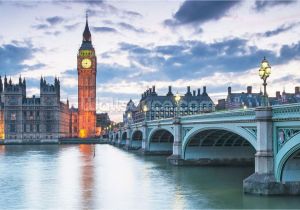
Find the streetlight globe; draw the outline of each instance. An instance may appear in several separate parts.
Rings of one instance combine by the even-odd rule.
[[[261,67],[259,70],[259,75],[262,79],[263,78],[265,73],[263,69]]]
[[[143,107],[143,111],[146,112],[148,111],[147,105],[144,105]]]
[[[267,67],[266,70],[266,74],[269,76],[271,73],[271,67]]]

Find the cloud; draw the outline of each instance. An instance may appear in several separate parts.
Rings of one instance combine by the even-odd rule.
[[[282,25],[277,28],[276,29],[267,31],[261,34],[258,34],[265,37],[277,36],[276,35],[283,33],[292,29],[300,24],[300,22],[296,22],[298,23],[286,24]]]
[[[217,72],[221,73],[232,72],[236,74],[244,72],[249,69],[258,68],[260,61],[265,55],[272,65],[284,64],[294,59],[300,59],[300,42],[290,45],[283,45],[278,56],[273,50],[261,49],[256,46],[251,44],[246,39],[232,38],[211,43],[207,43],[197,40],[181,41],[176,44],[178,45],[164,45],[152,47],[145,47],[134,44],[126,43],[119,43],[119,50],[123,53],[127,52],[131,67],[137,70],[135,74],[131,73],[124,76],[133,80],[151,81],[174,80],[180,78],[185,79],[196,78],[205,76],[209,76]],[[157,71],[158,73],[153,73]]]
[[[125,10],[124,13],[128,16],[136,18],[141,18],[144,16],[139,13],[134,11],[129,11]]]
[[[72,24],[66,25],[63,27],[69,31],[76,29],[80,24],[81,23],[76,23]]]
[[[32,26],[32,28],[34,28],[38,30],[50,30],[55,26],[63,22],[64,20],[64,18],[57,16],[52,16],[54,17],[49,17],[43,20],[39,19],[38,20],[43,23],[40,23]],[[45,33],[48,34],[55,34],[55,32],[47,32],[49,33]],[[56,34],[57,36],[57,33]]]
[[[1,59],[0,66],[1,74],[14,75],[25,71],[32,70],[43,67],[45,65],[41,63],[30,65],[24,64],[24,62],[33,58],[35,53],[41,51],[41,49],[35,48],[30,44],[25,42],[21,45],[16,40],[16,42],[8,44],[3,44],[5,45],[0,46],[0,55]]]
[[[46,31],[45,33],[46,35],[50,35],[57,36],[61,34],[61,31]]]
[[[49,27],[49,25],[47,24],[36,24],[38,25],[33,25],[32,27],[37,29],[40,30],[48,29]]]
[[[63,18],[58,16],[56,16],[52,17],[46,18],[46,22],[47,22],[52,26],[56,25],[64,21],[64,19]]]
[[[164,23],[169,26],[180,25],[186,24],[197,23],[201,24],[205,22],[213,20],[217,20],[223,17],[228,11],[230,9],[234,6],[236,5],[241,1],[192,1],[186,0],[180,7],[177,12],[173,15],[173,19],[166,20]]]
[[[92,31],[96,32],[107,33],[116,33],[119,32],[115,29],[110,27],[91,27]]]
[[[146,32],[145,30],[141,28],[137,28],[130,24],[124,22],[121,22],[117,24],[124,29],[138,33],[146,33]]]
[[[258,0],[256,1],[255,2],[254,8],[257,12],[261,12],[264,11],[268,8],[271,8],[275,6],[284,5],[288,5],[296,2],[298,1],[292,0],[268,0],[260,1],[262,0]]]
[[[141,54],[150,53],[151,51],[151,50],[140,46],[135,44],[125,43],[126,42],[121,42],[120,44],[119,42],[120,50],[123,51],[127,51],[131,53],[137,54]]]
[[[98,4],[99,7],[94,8],[86,10],[89,16],[106,17],[108,16],[106,15],[114,15],[121,18],[126,18],[130,19],[135,18],[141,18],[143,17],[140,13],[133,11],[121,9],[114,6],[106,2],[103,2]]]

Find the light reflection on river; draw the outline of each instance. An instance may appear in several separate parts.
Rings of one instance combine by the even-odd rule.
[[[175,167],[167,164],[165,157],[146,157],[127,152],[109,145],[97,145],[95,157],[93,145],[43,145],[41,146],[0,146],[0,209],[7,209],[180,209],[227,208],[299,208],[300,202],[299,197],[266,197],[246,195],[242,194],[242,180],[253,172],[253,168],[215,167]]]

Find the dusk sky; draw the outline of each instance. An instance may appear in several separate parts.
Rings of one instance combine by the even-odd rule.
[[[77,108],[77,53],[81,44],[86,12],[88,12],[93,45],[96,51],[98,61],[97,74],[97,112],[109,112],[111,119],[120,122],[126,104],[131,97],[137,104],[144,90],[155,84],[158,94],[166,94],[168,85],[173,85],[173,92],[186,93],[186,85],[194,89],[206,86],[209,94],[215,102],[227,95],[227,87],[232,86],[233,92],[246,91],[246,86],[252,85],[255,92],[259,92],[262,82],[258,75],[259,64],[265,55],[272,67],[272,73],[268,81],[268,94],[275,95],[275,90],[294,92],[294,87],[300,85],[300,1],[257,1],[251,0],[237,1],[101,1],[4,1],[0,1],[0,18],[1,22],[0,39],[0,75],[11,76],[15,83],[20,74],[27,79],[27,95],[39,95],[39,82],[41,76],[45,76],[48,82],[52,83],[55,75],[61,79],[61,100],[65,102],[68,97],[71,103]]]

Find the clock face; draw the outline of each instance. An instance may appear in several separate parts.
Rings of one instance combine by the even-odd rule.
[[[82,60],[81,64],[83,68],[90,68],[92,64],[92,61],[90,59],[86,58]]]

